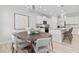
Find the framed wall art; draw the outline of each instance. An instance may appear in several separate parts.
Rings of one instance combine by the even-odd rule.
[[[21,14],[15,13],[14,14],[14,29],[17,30],[24,30],[29,27],[29,16]]]

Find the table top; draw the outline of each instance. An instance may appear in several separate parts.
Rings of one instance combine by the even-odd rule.
[[[40,32],[39,34],[33,35],[29,35],[28,36],[27,31],[23,31],[25,32],[21,32],[14,34],[17,38],[27,41],[34,41],[40,38],[46,38],[50,36],[50,34],[45,32]]]

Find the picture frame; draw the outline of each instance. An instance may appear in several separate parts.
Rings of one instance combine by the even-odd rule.
[[[29,16],[27,15],[16,13],[14,13],[14,29],[17,30],[25,30],[28,26],[29,28]]]

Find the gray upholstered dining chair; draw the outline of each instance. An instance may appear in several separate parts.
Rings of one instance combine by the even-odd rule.
[[[22,49],[27,46],[30,45],[30,42],[27,42],[22,40],[18,38],[12,34],[11,36],[12,42],[12,50],[13,54],[15,51],[17,53],[22,52]]]
[[[33,45],[33,47],[36,53],[48,53],[49,52],[48,47],[50,44],[51,38],[39,38],[41,39],[37,39],[37,40]]]

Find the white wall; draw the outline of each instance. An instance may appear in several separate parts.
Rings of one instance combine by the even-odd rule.
[[[79,16],[75,16],[73,17],[67,17],[66,19],[66,23],[69,24],[79,24]]]
[[[29,16],[29,22],[31,21],[31,23],[29,23],[30,25],[29,26],[34,27],[34,20],[35,20],[35,15],[33,15],[32,13],[28,13],[28,11],[22,10],[21,9],[13,8],[12,7],[0,6],[0,43],[1,41],[11,41],[10,37],[11,33],[15,32],[15,30],[14,30],[14,13],[24,14],[24,15],[28,15]],[[32,25],[31,25],[32,24]]]
[[[52,29],[56,29],[57,27],[57,18],[52,16],[51,20],[52,19],[51,23],[52,21],[52,26],[51,24]]]
[[[2,37],[2,19],[1,21],[2,17],[2,10],[0,8],[0,40]]]
[[[37,15],[36,14],[32,14],[32,12],[30,16],[29,14],[29,27],[35,28],[36,26]]]

